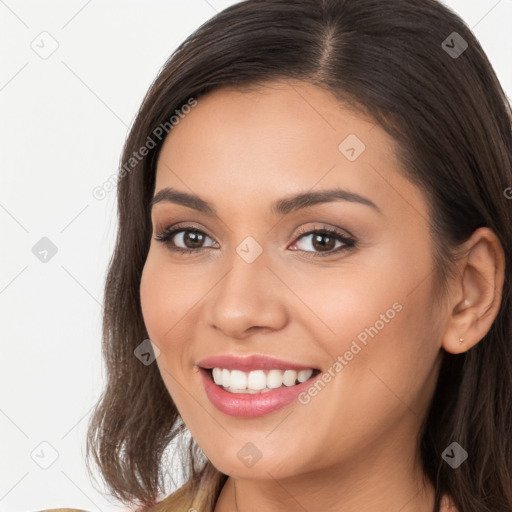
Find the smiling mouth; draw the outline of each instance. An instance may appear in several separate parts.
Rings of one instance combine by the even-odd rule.
[[[239,370],[232,370],[216,367],[217,368],[204,369],[215,384],[224,390],[231,393],[243,393],[252,394],[265,393],[277,389],[295,386],[314,378],[320,373],[320,369],[290,370],[284,370],[274,369],[266,370],[258,369],[247,372]]]

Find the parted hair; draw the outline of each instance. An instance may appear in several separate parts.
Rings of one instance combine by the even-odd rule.
[[[186,428],[155,364],[144,366],[133,354],[137,346],[149,337],[142,317],[139,286],[152,235],[150,203],[155,187],[156,164],[165,137],[155,138],[155,132],[192,98],[199,102],[206,93],[227,86],[243,89],[282,79],[300,80],[324,88],[346,106],[372,119],[395,140],[401,172],[424,192],[428,202],[437,288],[441,296],[453,269],[457,247],[478,228],[486,225],[496,233],[506,255],[505,282],[499,312],[487,335],[469,351],[456,355],[444,352],[436,389],[417,437],[423,471],[435,488],[435,512],[444,493],[450,495],[460,512],[512,512],[512,337],[511,302],[512,240],[512,118],[510,104],[483,49],[467,25],[454,12],[436,0],[247,0],[231,6],[205,22],[174,51],[151,85],[132,124],[122,154],[117,186],[118,232],[105,284],[102,346],[107,382],[90,421],[87,440],[88,462],[96,465],[113,495],[144,510],[186,510],[194,502],[205,512],[211,512],[226,477],[207,460],[193,439],[181,456],[185,486],[158,505],[165,492],[163,459],[169,444],[186,433]],[[470,454],[464,464],[453,470],[440,455],[455,440]],[[151,138],[156,144],[127,171],[125,165]]]

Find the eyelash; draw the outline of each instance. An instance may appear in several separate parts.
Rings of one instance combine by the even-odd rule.
[[[336,229],[328,228],[312,229],[301,228],[297,234],[295,241],[307,235],[326,234],[345,244],[337,249],[324,252],[306,251],[299,249],[295,250],[305,253],[306,257],[316,258],[317,257],[327,257],[335,254],[339,254],[356,246],[355,239],[346,235]],[[168,228],[154,238],[155,240],[165,244],[171,251],[183,254],[188,254],[201,251],[209,247],[191,248],[182,248],[172,244],[171,241],[174,236],[181,232],[189,232],[202,234],[210,238],[206,233],[193,226],[181,226],[174,228]]]

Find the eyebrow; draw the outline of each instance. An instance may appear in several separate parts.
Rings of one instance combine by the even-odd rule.
[[[276,215],[286,215],[292,212],[310,207],[317,204],[338,201],[345,201],[362,204],[370,207],[382,214],[382,212],[376,204],[369,199],[358,194],[337,188],[327,190],[312,192],[310,191],[281,199],[273,203],[271,207],[271,212]],[[150,203],[151,210],[157,203],[169,202],[188,207],[212,216],[217,216],[216,209],[212,204],[196,195],[179,191],[168,187],[158,191],[152,199]]]

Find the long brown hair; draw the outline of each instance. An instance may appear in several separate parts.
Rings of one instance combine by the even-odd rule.
[[[438,512],[442,494],[449,494],[461,512],[512,512],[512,332],[511,299],[512,246],[512,201],[506,191],[512,186],[512,115],[510,105],[493,69],[475,36],[460,18],[437,0],[248,0],[229,7],[199,27],[169,58],[152,84],[133,123],[121,159],[118,187],[118,230],[116,244],[106,280],[103,328],[103,351],[107,374],[106,388],[90,421],[87,444],[88,459],[96,463],[115,497],[147,506],[154,505],[163,486],[162,456],[171,441],[187,431],[155,365],[144,366],[134,355],[135,348],[148,337],[141,312],[139,285],[152,234],[149,204],[154,192],[156,163],[166,133],[179,128],[169,121],[182,107],[223,86],[248,87],[280,79],[297,79],[323,87],[345,104],[374,119],[396,142],[404,174],[424,191],[429,203],[435,261],[441,286],[452,269],[454,250],[479,227],[488,226],[497,234],[506,255],[506,275],[500,310],[488,334],[475,347],[460,355],[444,353],[437,386],[418,439],[424,472],[436,489],[434,512]],[[205,510],[211,511],[226,477],[207,460],[201,463],[201,452],[193,440],[183,458],[190,498],[201,488],[205,496]],[[470,454],[466,462],[454,471],[440,455],[455,440]]]

